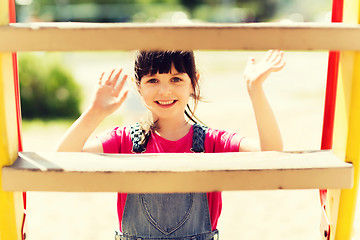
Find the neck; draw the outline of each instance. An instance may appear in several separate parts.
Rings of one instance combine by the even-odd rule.
[[[156,132],[162,137],[169,140],[175,141],[182,138],[183,137],[188,133],[191,127],[191,123],[190,125],[185,119],[173,120],[167,120],[169,119],[164,120],[158,119],[159,128]]]

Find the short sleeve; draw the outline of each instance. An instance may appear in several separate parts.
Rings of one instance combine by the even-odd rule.
[[[209,128],[207,134],[205,141],[205,151],[210,153],[227,152],[238,152],[239,150],[240,144],[242,140],[244,137],[236,133],[226,131],[222,130],[218,130]]]
[[[104,153],[131,153],[132,145],[132,144],[129,132],[126,127],[121,128],[119,127],[114,127],[116,128],[107,131],[96,137],[102,142]]]
[[[121,127],[116,127],[113,129],[105,132],[97,137],[102,143],[104,153],[131,153],[132,147],[132,143],[129,131],[126,127],[120,128]],[[117,207],[120,231],[122,231],[122,227],[121,223],[122,219],[127,196],[127,193],[118,193]]]

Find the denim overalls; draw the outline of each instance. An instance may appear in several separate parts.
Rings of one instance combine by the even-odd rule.
[[[188,240],[218,240],[218,230],[212,231],[207,195],[206,193],[170,193],[168,194],[128,194],[127,197],[122,220],[122,227],[123,235],[116,235],[115,239],[126,240],[161,240],[165,239]],[[191,152],[204,152],[204,142],[207,128],[196,123],[193,127],[194,134]],[[147,149],[139,144],[142,132],[138,123],[131,127],[131,138],[133,142],[133,152],[137,153],[143,152]]]

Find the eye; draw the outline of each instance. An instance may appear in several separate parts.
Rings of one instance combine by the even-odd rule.
[[[173,82],[181,82],[182,80],[182,79],[178,77],[175,77],[170,80]]]
[[[156,83],[159,81],[155,78],[152,78],[148,80],[147,83]]]

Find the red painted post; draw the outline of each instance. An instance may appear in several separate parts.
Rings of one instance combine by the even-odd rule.
[[[322,150],[332,149],[333,138],[334,120],[335,112],[336,96],[338,76],[339,63],[340,53],[339,51],[330,51],[328,59],[328,67],[326,89],[324,109],[323,124],[321,146]],[[332,7],[332,22],[342,22],[343,16],[343,0],[333,0]],[[319,189],[321,205],[323,209],[323,214],[325,214],[327,190],[325,189]],[[327,222],[325,227],[323,222],[322,225],[322,229],[324,233],[323,239],[330,239],[330,223]],[[322,219],[327,219],[325,215]]]
[[[334,121],[335,106],[336,96],[337,83],[339,62],[339,51],[330,51],[329,54],[328,65],[327,80],[325,102],[324,114],[323,125],[323,131],[322,138],[321,149],[332,149],[332,140]],[[332,17],[332,22],[342,22],[343,14],[343,0],[333,0]]]
[[[329,51],[328,65],[327,80],[325,99],[322,138],[321,147],[323,150],[332,148],[333,135],[334,121],[335,109],[336,95],[338,72],[339,62],[339,58],[340,54],[339,51]],[[332,11],[332,22],[342,22],[343,14],[343,0],[333,0]],[[320,190],[321,202],[323,206],[326,201],[326,190]]]

